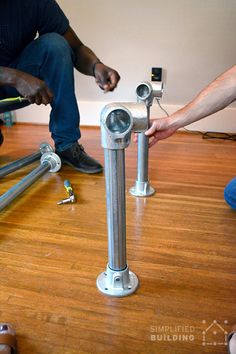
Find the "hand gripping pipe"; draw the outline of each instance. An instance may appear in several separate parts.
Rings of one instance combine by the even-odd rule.
[[[17,160],[7,165],[0,168],[0,178],[1,178],[30,164],[40,159],[40,158],[44,153],[49,152],[53,152],[53,149],[49,144],[45,143],[41,143],[39,149],[40,150],[36,152],[23,158]]]
[[[56,172],[60,170],[61,166],[61,161],[59,157],[59,156],[52,152],[47,152],[42,155],[41,160],[40,159],[41,164],[30,173],[14,186],[1,196],[0,197],[0,211],[2,210],[8,205],[18,196],[23,192],[37,180],[47,172]]]
[[[140,197],[150,196],[155,193],[155,189],[150,186],[148,175],[148,169],[149,149],[148,144],[149,138],[144,134],[146,133],[142,132],[138,134],[138,149],[137,172],[137,177],[135,185],[130,189],[130,194]],[[161,99],[163,91],[163,86],[162,82],[143,82],[137,86],[136,91],[137,98],[138,102],[145,102],[147,108],[148,116],[148,127],[150,124],[150,107],[152,106],[154,98]]]
[[[119,297],[127,296],[132,293],[137,289],[139,281],[136,275],[130,271],[126,261],[126,214],[125,191],[125,148],[129,147],[131,136],[131,131],[142,132],[146,130],[148,125],[148,120],[147,109],[144,103],[113,103],[104,107],[101,114],[101,131],[102,145],[104,149],[105,161],[106,191],[107,216],[108,234],[108,262],[107,269],[98,276],[97,281],[97,286],[100,291],[107,295]]]

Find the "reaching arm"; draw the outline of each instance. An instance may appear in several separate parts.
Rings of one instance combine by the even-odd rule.
[[[64,37],[68,42],[75,54],[76,58],[75,64],[75,68],[82,73],[87,75],[94,76],[97,84],[102,89],[106,92],[109,91],[113,91],[117,85],[120,78],[119,74],[114,70],[101,63],[97,56],[93,52],[93,51],[84,45],[77,36],[73,29],[69,27],[69,28],[64,35]]]
[[[96,83],[106,92],[109,91],[113,91],[117,84],[120,78],[118,73],[114,70],[102,64],[95,54],[81,42],[72,29],[70,28],[65,32],[64,36],[75,53],[76,57],[75,68],[81,72],[87,75],[95,76]],[[53,94],[47,86],[45,82],[29,74],[19,70],[6,67],[0,67],[0,86],[10,86],[15,88],[22,96],[27,98],[31,103],[42,104],[46,105],[52,102],[53,98]]]
[[[153,137],[153,139],[150,143],[150,147],[158,141],[166,138],[170,136],[178,129],[199,120],[225,108],[236,99],[236,65],[235,65],[218,77],[198,94],[195,99],[169,117],[154,120],[149,130],[145,134],[149,137]]]

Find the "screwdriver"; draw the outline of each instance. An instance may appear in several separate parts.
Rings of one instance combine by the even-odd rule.
[[[6,108],[11,105],[13,104],[25,102],[30,101],[26,98],[22,97],[19,96],[19,97],[8,98],[0,100],[0,108]]]
[[[57,203],[58,205],[70,203],[75,203],[76,201],[76,200],[71,184],[69,180],[65,180],[64,182],[64,186],[69,196],[69,197],[65,199],[58,202]]]

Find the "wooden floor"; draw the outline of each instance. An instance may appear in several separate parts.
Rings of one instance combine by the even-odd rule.
[[[140,280],[140,287],[135,294],[126,298],[110,298],[103,295],[96,289],[96,278],[105,268],[107,261],[107,236],[104,175],[84,175],[64,166],[58,174],[46,174],[0,214],[0,321],[12,322],[17,332],[19,354],[63,354],[96,353],[139,354],[143,353],[176,354],[226,353],[226,347],[222,343],[224,335],[236,321],[236,213],[227,206],[223,198],[224,187],[236,174],[236,142],[216,140],[207,142],[198,135],[179,133],[153,147],[150,152],[150,179],[157,192],[153,197],[143,199],[132,197],[127,192],[127,252],[130,269],[137,274]],[[37,150],[40,142],[51,141],[46,126],[17,125],[10,128],[3,128],[5,143],[0,149],[0,166]],[[100,145],[100,134],[98,129],[83,129],[83,143],[90,154],[103,163],[103,150]],[[134,184],[136,173],[136,145],[132,144],[126,151],[127,179],[127,190]],[[0,180],[1,195],[33,168],[31,165]],[[58,206],[57,201],[67,196],[62,182],[68,178],[72,183],[78,199],[77,204]]]

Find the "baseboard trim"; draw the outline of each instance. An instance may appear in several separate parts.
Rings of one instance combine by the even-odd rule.
[[[213,115],[202,120],[192,124],[188,126],[188,129],[195,131],[208,131],[221,132],[236,133],[236,107],[229,107]],[[15,121],[21,123],[48,124],[49,122],[50,107],[32,105],[14,112],[15,117]],[[102,109],[109,102],[92,101],[83,101],[79,103],[81,119],[81,126],[91,127],[95,127],[100,125],[100,113]],[[155,102],[151,109],[151,118],[163,117],[165,114]],[[170,114],[171,114],[182,107],[181,105],[170,105],[162,104],[164,109]]]

